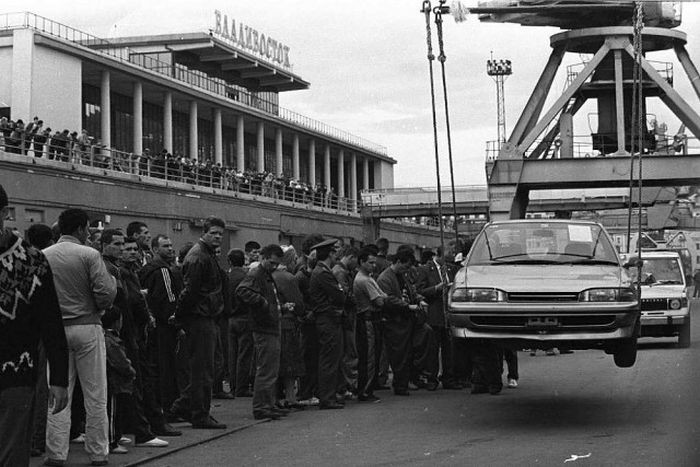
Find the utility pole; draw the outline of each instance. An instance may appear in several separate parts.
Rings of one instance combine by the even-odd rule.
[[[487,61],[487,74],[492,77],[496,85],[497,113],[497,142],[496,149],[499,150],[506,137],[506,123],[505,106],[504,83],[507,77],[512,74],[512,65],[510,60],[497,60],[493,59],[493,53],[491,53],[491,59]]]

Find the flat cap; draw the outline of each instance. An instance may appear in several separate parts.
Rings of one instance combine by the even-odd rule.
[[[322,242],[319,243],[312,246],[311,249],[312,250],[322,249],[327,248],[332,248],[338,241],[337,239],[333,238],[322,241]]]

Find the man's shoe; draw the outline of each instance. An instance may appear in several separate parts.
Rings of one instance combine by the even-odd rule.
[[[376,402],[381,400],[381,399],[373,394],[364,394],[366,395],[362,395],[358,396],[358,401],[365,402]]]
[[[152,447],[163,448],[168,446],[170,444],[166,441],[155,437],[153,439],[143,442],[137,442],[136,445],[138,447]]]
[[[252,417],[256,420],[264,420],[269,419],[274,420],[278,420],[282,417],[279,413],[275,413],[270,411],[262,411],[258,412],[254,412]]]
[[[490,395],[496,395],[500,394],[501,390],[502,390],[502,386],[490,386],[488,391]]]
[[[507,387],[510,388],[516,388],[518,387],[518,383],[516,379],[510,378],[508,380]]]
[[[56,459],[46,458],[43,464],[44,466],[55,467],[62,467],[65,465],[65,461],[63,460]]]
[[[281,416],[281,417],[285,417],[288,416],[291,411],[290,410],[281,408],[274,407],[270,409],[270,412],[275,413]]]
[[[92,460],[90,464],[92,466],[104,466],[108,465],[108,460],[106,459],[100,459],[96,460]]]
[[[438,383],[436,382],[430,382],[426,383],[425,389],[429,391],[436,391],[438,388]]]
[[[409,396],[410,394],[409,390],[407,389],[394,389],[394,394],[398,396]]]
[[[488,388],[484,385],[478,384],[473,384],[471,388],[471,394],[481,394],[486,393],[488,392]]]
[[[111,448],[110,450],[110,454],[125,454],[129,452],[128,449],[120,445],[118,445],[114,448]]]
[[[331,403],[320,404],[319,407],[320,410],[344,409],[344,405],[337,402],[329,402]]]
[[[70,443],[79,444],[81,444],[85,442],[85,435],[86,434],[82,433],[70,440]]]
[[[179,419],[183,421],[189,422],[191,418],[191,413],[187,411],[177,408],[172,408],[165,412],[166,417],[166,421],[170,423],[177,422],[174,420],[169,420],[168,417],[172,417],[174,419]]]
[[[132,444],[132,440],[128,437],[124,436],[122,436],[118,442],[121,445],[127,445]]]
[[[181,436],[182,432],[175,429],[166,422],[163,426],[153,429],[153,433],[158,436],[170,437]]]
[[[192,429],[226,429],[228,425],[219,422],[213,418],[214,417],[209,416],[208,420],[198,423],[192,423]]]
[[[226,400],[235,399],[235,395],[228,392],[225,392],[221,391],[223,392],[218,392],[213,395],[213,399],[221,399]]]

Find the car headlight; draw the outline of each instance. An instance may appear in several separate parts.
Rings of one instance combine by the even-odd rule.
[[[506,301],[506,293],[498,289],[478,288],[456,288],[452,290],[451,300],[454,302],[497,302]]]
[[[579,294],[579,301],[590,302],[632,302],[636,300],[636,293],[634,289],[630,288],[600,288],[598,289],[591,289],[584,291]]]
[[[671,310],[678,310],[682,308],[683,306],[683,301],[685,300],[687,304],[687,299],[669,299],[668,302],[668,308]]]

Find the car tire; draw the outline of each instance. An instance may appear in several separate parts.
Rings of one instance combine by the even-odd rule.
[[[690,315],[688,315],[687,321],[680,329],[678,343],[678,348],[689,348],[691,344],[691,330]]]
[[[633,366],[636,360],[637,352],[637,341],[636,337],[631,339],[626,339],[618,345],[613,355],[615,364],[621,368],[628,368]]]

